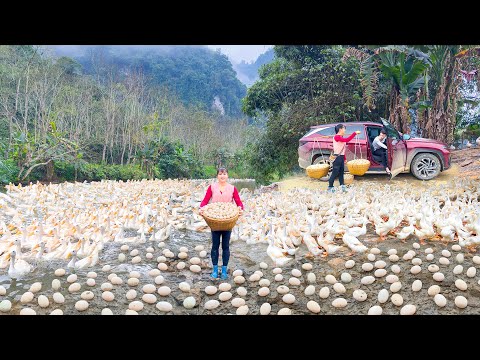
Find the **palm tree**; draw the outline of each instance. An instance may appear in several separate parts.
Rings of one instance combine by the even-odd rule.
[[[408,132],[411,121],[408,110],[411,102],[428,81],[428,73],[431,63],[428,55],[418,50],[404,46],[367,46],[363,51],[355,48],[348,48],[345,53],[343,58],[344,60],[353,57],[360,61],[360,66],[361,84],[364,90],[363,97],[366,106],[370,110],[375,109],[375,103],[374,98],[378,84],[378,71],[380,71],[384,78],[391,83],[391,90],[389,108],[389,120],[396,128],[403,132]]]

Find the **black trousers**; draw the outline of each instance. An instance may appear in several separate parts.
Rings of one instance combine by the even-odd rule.
[[[381,158],[381,163],[385,168],[388,167],[387,158],[387,154],[386,149],[382,148],[379,148],[373,152],[374,155],[382,157]]]
[[[329,187],[333,187],[334,180],[338,177],[340,184],[340,185],[344,185],[344,159],[345,159],[344,155],[338,155],[333,163],[333,169],[331,175],[329,179]]]
[[[218,265],[219,256],[220,238],[221,236],[222,250],[222,265],[227,267],[230,255],[229,246],[231,231],[212,231],[212,243],[211,256],[213,265]]]

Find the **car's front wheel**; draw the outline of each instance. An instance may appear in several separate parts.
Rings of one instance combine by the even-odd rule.
[[[430,153],[420,153],[415,156],[412,162],[411,167],[411,171],[413,175],[417,178],[421,180],[429,180],[434,178],[440,174],[441,170],[441,165],[440,161],[437,156]]]

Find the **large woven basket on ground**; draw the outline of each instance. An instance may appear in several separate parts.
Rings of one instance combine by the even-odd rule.
[[[237,220],[238,220],[239,214],[237,213],[235,217],[224,219],[217,219],[209,218],[208,216],[202,215],[208,225],[211,229],[213,231],[228,231],[232,230],[235,225]]]
[[[370,161],[365,159],[354,159],[356,160],[351,160],[347,162],[347,166],[348,170],[352,175],[356,175],[361,176],[365,174],[368,170],[370,166]]]
[[[314,165],[311,165],[306,168],[307,175],[312,178],[319,179],[327,175],[329,170],[329,165],[327,164],[318,164]]]
[[[351,185],[353,183],[354,179],[354,175],[350,174],[344,174],[344,184],[347,185]]]

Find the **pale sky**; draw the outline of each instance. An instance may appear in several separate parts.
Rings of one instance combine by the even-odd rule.
[[[222,53],[228,56],[232,62],[239,63],[243,60],[247,62],[251,62],[256,60],[259,55],[265,52],[274,45],[208,45],[208,47],[214,50],[220,48]]]

